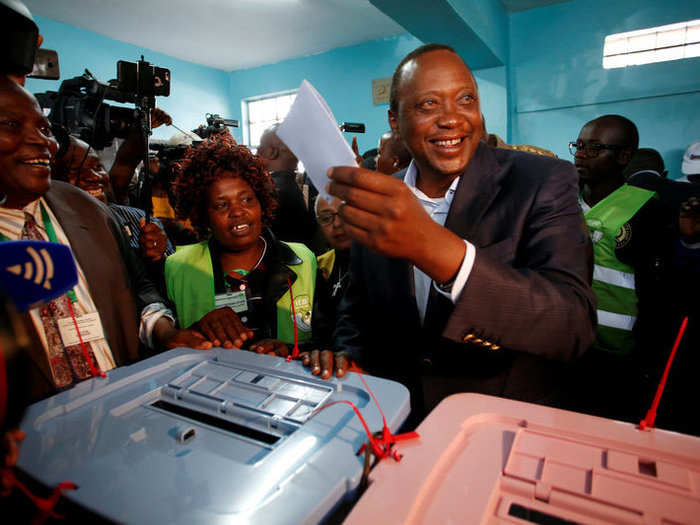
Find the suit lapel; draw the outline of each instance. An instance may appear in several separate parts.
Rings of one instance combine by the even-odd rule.
[[[491,149],[481,142],[476,152],[459,182],[445,223],[445,227],[460,237],[469,241],[479,247],[479,230],[481,221],[500,191],[500,186],[503,176],[509,169],[509,165],[500,165]]]
[[[90,259],[90,251],[95,249],[95,244],[88,242],[87,245],[84,241],[87,237],[89,230],[89,226],[80,212],[73,209],[69,204],[69,199],[54,198],[54,191],[50,191],[44,196],[64,232],[66,236],[70,241],[70,247],[84,272],[88,272],[83,262]]]
[[[491,148],[480,142],[475,154],[459,182],[445,222],[445,227],[463,239],[467,240],[478,247],[483,244],[480,234],[480,227],[483,218],[500,191],[500,186],[503,176],[509,170],[509,165],[500,165]],[[452,307],[451,301],[439,293],[431,285],[426,312],[424,326],[427,332],[438,335],[442,333]]]

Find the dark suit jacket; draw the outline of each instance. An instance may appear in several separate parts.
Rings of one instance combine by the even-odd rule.
[[[315,219],[304,203],[303,195],[295,180],[296,173],[289,171],[277,171],[270,174],[277,189],[278,207],[275,212],[275,217],[270,228],[278,239],[289,242],[299,242],[309,246],[317,227]]]
[[[139,356],[138,328],[140,311],[147,304],[164,301],[146,275],[144,267],[130,249],[119,224],[108,208],[85,192],[67,183],[52,181],[51,188],[45,198],[70,242],[72,250],[84,273],[89,286],[91,295],[100,316],[105,334],[117,365],[122,365],[137,360]],[[30,351],[38,372],[32,378],[31,397],[41,398],[54,392],[51,376],[43,349],[40,344],[34,344]]]
[[[431,289],[425,321],[421,328],[413,291],[412,267],[407,261],[382,257],[361,246],[353,245],[350,286],[341,304],[335,335],[337,348],[351,352],[371,372],[401,380],[411,388],[414,410],[430,409],[440,398],[454,391],[472,391],[535,402],[556,404],[562,361],[572,360],[585,351],[593,340],[596,320],[594,295],[590,287],[591,244],[583,229],[583,218],[577,202],[577,174],[570,162],[509,150],[492,148],[481,143],[458,184],[445,226],[476,246],[476,258],[469,278],[456,304]],[[465,339],[472,341],[479,339],[500,347],[496,351],[479,344],[464,343]],[[426,388],[426,376],[442,378]],[[425,408],[419,402],[425,393]]]

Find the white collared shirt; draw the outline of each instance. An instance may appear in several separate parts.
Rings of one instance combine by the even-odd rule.
[[[421,323],[424,322],[431,282],[438,292],[447,297],[454,303],[458,300],[470,274],[474,263],[476,250],[473,244],[464,239],[466,246],[465,255],[450,292],[444,292],[438,288],[429,276],[416,267],[413,268],[414,283],[416,303],[420,314]],[[412,160],[404,178],[404,183],[410,188],[425,210],[436,223],[444,226],[460,177],[455,178],[443,197],[433,198],[427,196],[416,186],[418,171]]]

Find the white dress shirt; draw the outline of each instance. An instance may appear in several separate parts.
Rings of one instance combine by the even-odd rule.
[[[467,281],[474,263],[476,250],[473,244],[464,239],[466,246],[465,255],[450,292],[445,292],[439,289],[428,275],[417,268],[413,267],[414,284],[416,301],[422,323],[424,322],[431,282],[438,292],[447,297],[454,303],[458,300]],[[404,183],[410,188],[425,210],[436,223],[444,226],[460,177],[454,179],[444,196],[436,198],[429,197],[416,187],[418,171],[412,160],[404,178]]]

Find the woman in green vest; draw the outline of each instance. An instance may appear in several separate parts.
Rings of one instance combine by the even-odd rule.
[[[317,279],[317,263],[313,254],[304,244],[279,242],[267,228],[277,205],[274,186],[260,159],[243,146],[236,145],[230,135],[216,134],[188,151],[182,161],[174,186],[177,215],[183,219],[189,219],[204,241],[183,247],[165,261],[165,274],[168,296],[175,306],[179,326],[199,331],[217,346],[244,348],[259,352],[286,356],[296,337],[303,346],[317,348],[331,339],[320,309],[327,296],[323,279]]]

